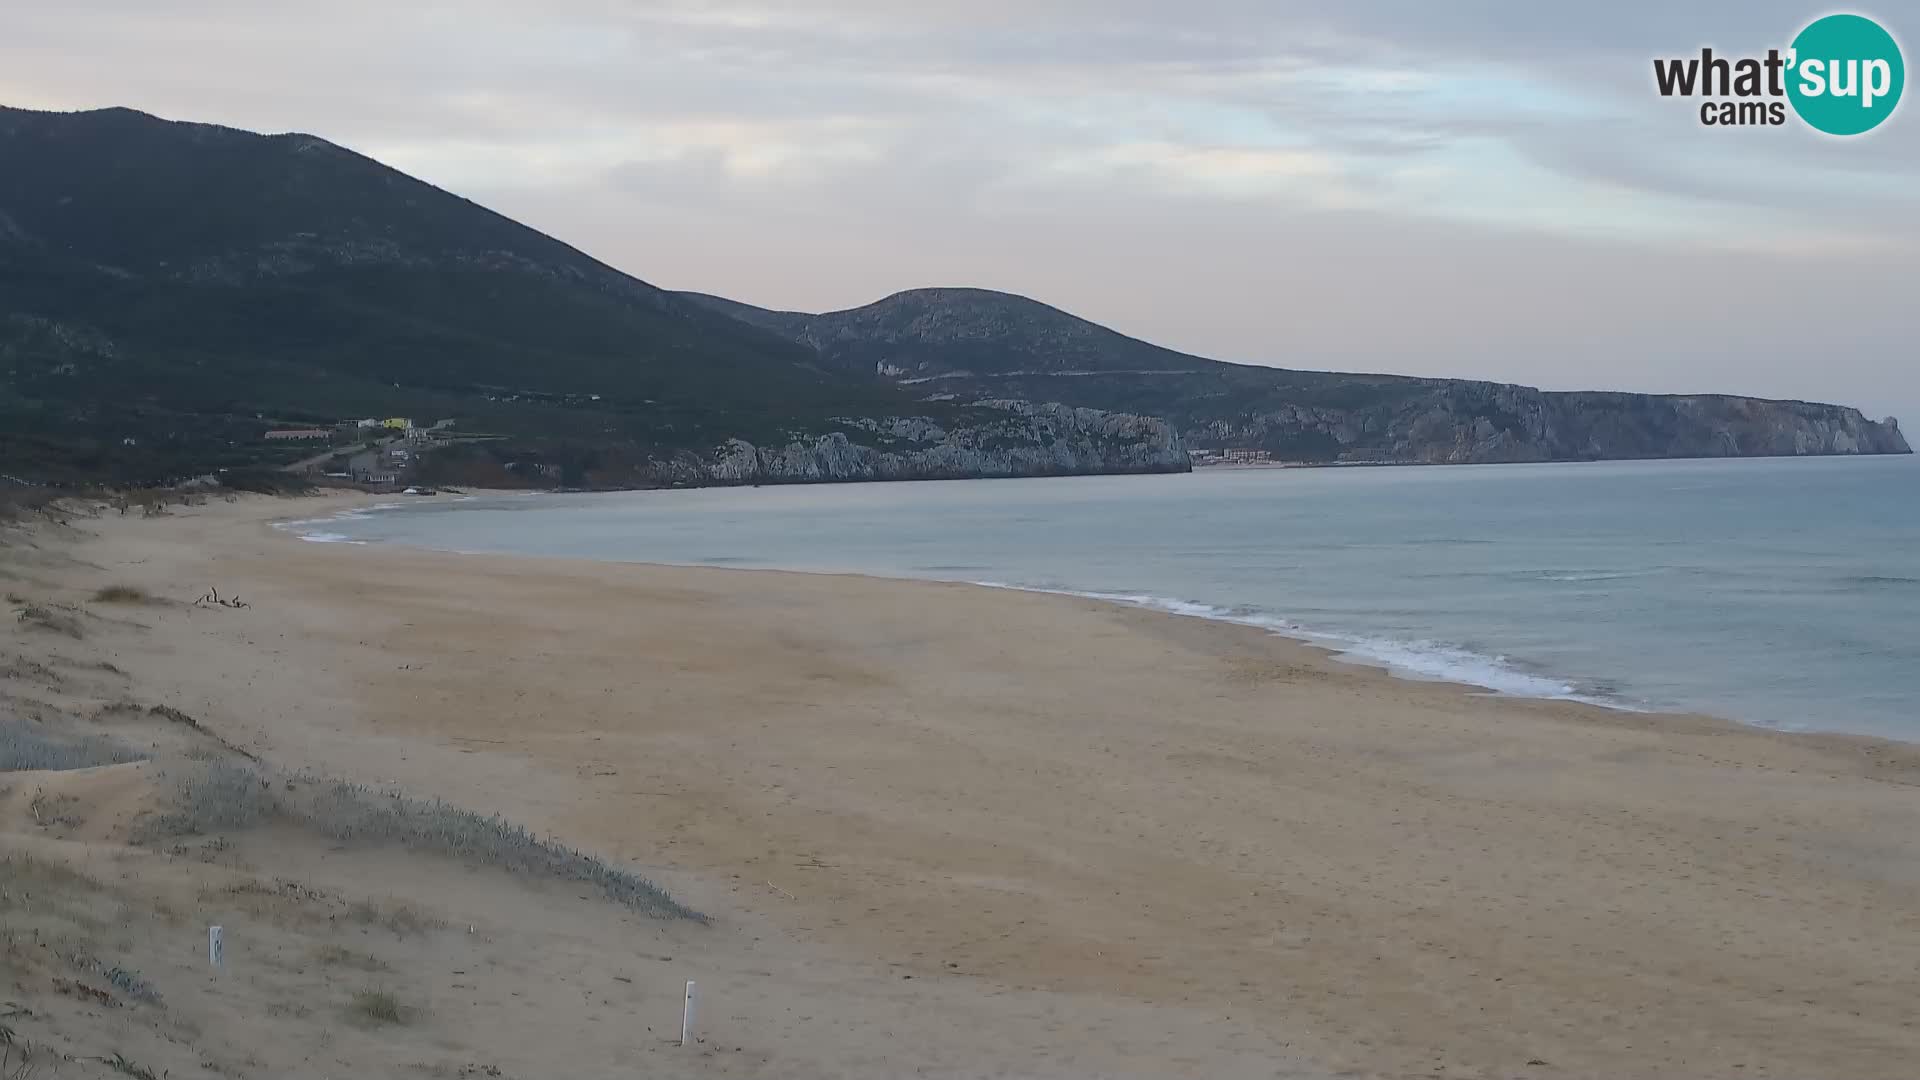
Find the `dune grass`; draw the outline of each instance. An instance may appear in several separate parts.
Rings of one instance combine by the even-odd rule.
[[[409,937],[444,927],[443,921],[415,905],[402,900],[379,901],[368,899],[356,902],[348,908],[346,917],[351,921],[362,925],[382,927],[400,937]]]
[[[101,1063],[114,1072],[140,1080],[162,1080],[161,1076],[150,1069],[128,1058],[123,1053],[115,1052],[111,1057],[98,1059]]]
[[[194,835],[249,829],[264,824],[276,815],[277,805],[266,781],[251,770],[223,761],[213,761],[185,773],[177,784],[174,811],[149,822],[146,832],[151,835]]]
[[[525,876],[555,878],[592,884],[621,905],[662,917],[705,918],[677,902],[653,882],[498,818],[482,815],[438,801],[417,800],[394,794],[379,794],[359,785],[321,782],[308,785],[305,798],[291,800],[295,817],[308,827],[342,844],[396,845],[412,850],[443,854]]]
[[[21,624],[51,631],[77,640],[85,637],[85,630],[77,618],[63,611],[41,604],[27,603],[18,610],[17,617]]]
[[[303,776],[281,777],[271,781],[249,768],[227,762],[209,762],[192,769],[179,781],[173,811],[150,820],[139,836],[147,843],[165,837],[249,829],[272,821],[301,827],[344,846],[375,847],[390,846],[445,856],[523,876],[591,883],[616,903],[653,916],[705,921],[705,916],[677,902],[665,890],[643,877],[496,817],[485,816],[438,801],[417,800],[394,793],[379,793],[358,785]]]
[[[146,755],[111,740],[89,735],[67,735],[53,732],[34,722],[18,718],[0,717],[0,772],[23,771],[66,771],[145,760]]]
[[[348,1009],[350,1015],[372,1024],[393,1025],[407,1023],[411,1011],[402,1005],[394,994],[385,990],[364,990],[355,993],[350,1001]]]
[[[161,1004],[162,998],[156,987],[142,976],[139,971],[103,962],[85,949],[77,946],[67,945],[57,949],[55,953],[77,971],[102,978],[128,998],[151,1004]]]

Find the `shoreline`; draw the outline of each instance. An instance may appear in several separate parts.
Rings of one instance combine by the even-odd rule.
[[[543,559],[552,558],[591,563],[689,569],[723,569],[952,584],[1074,598],[1214,622],[1260,629],[1292,644],[1322,650],[1345,662],[1380,671],[1407,681],[1445,684],[1517,699],[1575,702],[1610,710],[1646,714],[1692,714],[1694,710],[1637,706],[1628,702],[1577,693],[1571,684],[1559,678],[1513,669],[1505,658],[1476,653],[1462,654],[1493,673],[1485,682],[1424,669],[1420,658],[1396,660],[1379,654],[1388,647],[1407,652],[1415,647],[1392,641],[1373,642],[1341,632],[1312,630],[1279,616],[1251,612],[1243,614],[1215,604],[1178,597],[1034,586],[1007,582],[881,574],[858,570],[827,570],[774,566],[726,566],[645,559],[592,558],[478,551],[456,548],[358,539],[332,532],[295,533],[290,527],[361,518],[377,512],[410,509],[410,503],[384,502],[352,508],[321,518],[276,521],[269,523],[303,541],[371,547],[383,546],[453,555]],[[454,501],[540,493],[508,491],[483,491]],[[1789,730],[1710,713],[1721,719],[1765,730]],[[1534,686],[1531,690],[1512,689],[1522,683]]]
[[[69,549],[19,564],[15,586],[88,611],[93,589],[124,581],[166,601],[136,612],[92,611],[87,641],[15,635],[17,647],[113,663],[139,691],[267,761],[497,814],[639,869],[715,920],[654,949],[725,1003],[710,1012],[728,1040],[769,1055],[768,1076],[1027,1075],[1400,1076],[1537,1077],[1901,1076],[1920,1050],[1909,1002],[1920,992],[1919,749],[1862,736],[1784,733],[1691,714],[1637,714],[1405,680],[1261,629],[1061,596],[908,579],[655,565],[302,543],[270,523],[350,501],[241,500],[148,519],[81,520]],[[184,603],[212,583],[251,602],[247,611],[197,611]]]
[[[1219,610],[1215,604],[1152,596],[1141,602],[1116,594],[1042,588],[998,582],[882,575],[856,570],[816,570],[780,567],[735,566],[462,550],[363,540],[313,540],[318,547],[342,546],[429,556],[572,568],[615,567],[725,575],[793,577],[887,585],[899,584],[1032,595],[1182,621],[1258,636],[1392,685],[1433,688],[1459,697],[1520,705],[1564,706],[1594,714],[1599,721],[1611,716],[1654,722],[1669,721],[1690,729],[1702,726],[1848,749],[1864,745],[1912,755],[1914,764],[1920,767],[1920,741],[1839,730],[1798,730],[1767,725],[1700,710],[1631,707],[1574,695],[1539,695],[1508,692],[1483,684],[1398,670],[1390,663],[1357,654],[1325,641],[1338,635],[1319,634],[1263,616],[1247,619],[1225,614],[1190,612],[1159,606],[1159,602]],[[304,519],[273,514],[245,515],[271,540],[304,541],[308,538],[286,530],[286,526],[336,520],[341,516],[408,508],[389,494],[353,492],[319,497],[351,503],[325,518]],[[554,494],[604,494],[469,488],[456,501]],[[241,501],[281,502],[287,497],[245,494]],[[1830,457],[1898,455],[1824,455]]]
[[[1834,735],[1920,746],[1920,738],[1905,739],[1838,728],[1803,729],[1772,724],[1713,710],[1633,701],[1624,697],[1579,692],[1572,677],[1528,670],[1502,656],[1302,626],[1282,616],[1178,597],[1037,586],[997,581],[881,574],[868,571],[771,566],[720,566],[688,562],[481,551],[355,538],[334,532],[296,533],[291,526],[323,525],[332,520],[362,518],[376,512],[432,508],[431,501],[397,502],[385,496],[366,495],[370,505],[350,507],[324,518],[275,520],[272,527],[313,543],[337,543],[358,547],[387,547],[452,555],[560,560],[595,564],[700,570],[720,569],[949,584],[1073,598],[1229,625],[1257,628],[1287,643],[1323,651],[1340,661],[1409,682],[1446,685],[1481,694],[1520,700],[1576,703],[1610,711],[1653,716],[1704,716],[1754,730],[1792,734]],[[455,501],[554,494],[508,490],[470,491]]]

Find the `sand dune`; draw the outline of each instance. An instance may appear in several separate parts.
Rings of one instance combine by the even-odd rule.
[[[182,709],[223,740],[276,765],[388,785],[512,818],[646,870],[714,919],[709,925],[651,923],[559,888],[376,851],[345,856],[242,837],[233,871],[265,876],[342,866],[334,894],[385,888],[456,923],[483,921],[500,951],[484,995],[519,994],[529,1013],[513,1022],[449,996],[400,1033],[343,1028],[329,1045],[334,1062],[405,1064],[432,1044],[520,1075],[630,1075],[638,1016],[676,1018],[679,979],[711,986],[707,1050],[654,1065],[661,1075],[1907,1077],[1920,1050],[1911,1004],[1920,988],[1920,754],[1902,744],[1760,732],[1705,718],[1631,715],[1399,681],[1257,631],[1059,597],[918,582],[458,556],[293,542],[263,521],[317,510],[262,501],[209,505],[162,518],[84,521],[59,552],[16,553],[10,588],[77,606],[85,639],[16,627],[11,653],[113,664],[126,688],[13,686],[12,707],[68,710],[115,693]],[[105,583],[127,582],[170,602],[126,610],[87,601]],[[245,611],[187,607],[209,584],[250,601]],[[9,811],[10,844],[40,828]],[[253,1022],[216,1011],[205,1030]],[[577,1005],[571,977],[601,980]],[[314,1057],[275,1066],[326,1075]]]

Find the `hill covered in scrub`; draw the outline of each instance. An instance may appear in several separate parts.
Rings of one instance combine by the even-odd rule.
[[[1673,457],[1909,453],[1909,447],[1893,421],[1873,422],[1847,406],[1717,395],[1678,396],[1599,392],[1548,392],[1524,386],[1479,381],[1293,370],[1213,361],[1142,342],[1025,297],[979,289],[925,289],[899,293],[864,307],[822,314],[771,311],[699,294],[684,295],[717,311],[777,333],[816,352],[821,365],[846,372],[873,373],[905,385],[957,395],[1019,398],[1164,417],[1192,448],[1257,448],[1285,460],[1438,463]]]
[[[710,452],[731,439],[774,448],[854,430],[834,418],[923,418],[951,432],[1002,423],[1002,411],[946,402],[927,404],[889,381],[821,366],[814,351],[628,276],[554,239],[344,148],[305,134],[267,136],[210,125],[170,122],[126,109],[60,114],[0,108],[0,463],[0,471],[28,475],[92,474],[137,481],[273,456],[261,437],[269,427],[323,425],[354,417],[459,418],[461,428],[509,436],[493,452],[562,462],[586,483],[648,483],[651,460]],[[1160,467],[1185,467],[1184,453],[1160,446]]]
[[[1551,392],[1488,382],[1300,371],[1223,363],[1151,345],[1023,297],[974,289],[911,290],[853,310],[818,315],[770,311],[719,298],[661,290],[498,214],[320,138],[172,122],[125,109],[53,114],[0,107],[0,478],[154,483],[220,468],[316,460],[315,443],[266,440],[271,428],[348,430],[356,417],[454,421],[458,442],[407,468],[446,482],[553,483],[582,487],[1186,470],[1189,449],[1246,448],[1297,461],[1463,462],[1909,451],[1897,428],[1837,406],[1733,397]]]

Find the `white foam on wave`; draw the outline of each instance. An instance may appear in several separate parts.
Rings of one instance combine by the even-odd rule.
[[[354,539],[325,527],[336,526],[342,522],[369,519],[374,513],[401,508],[405,503],[389,502],[363,507],[346,508],[324,517],[276,522],[272,527],[278,530],[292,532],[300,539],[320,543],[344,543],[364,546],[368,541]]]
[[[1520,670],[1504,656],[1484,654],[1456,646],[1425,640],[1410,641],[1317,631],[1267,613],[1152,595],[1042,588],[982,580],[973,584],[996,588],[1071,596],[1123,604],[1185,616],[1257,627],[1279,635],[1306,641],[1332,650],[1340,659],[1382,668],[1399,677],[1423,681],[1441,681],[1473,686],[1511,696],[1576,701],[1624,711],[1641,711],[1616,699],[1580,693],[1577,687],[1565,681]]]
[[[1616,704],[1580,694],[1573,685],[1557,679],[1517,670],[1505,656],[1490,656],[1428,640],[1402,641],[1374,638],[1344,638],[1328,635],[1308,635],[1310,640],[1320,640],[1338,647],[1342,656],[1362,663],[1374,663],[1402,676],[1470,685],[1513,696],[1586,701],[1597,704]]]

